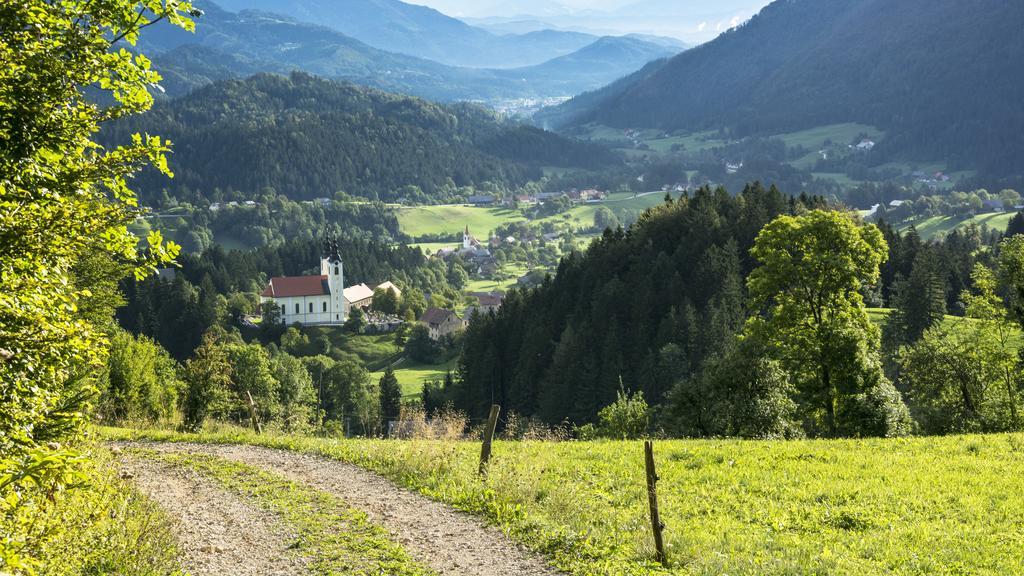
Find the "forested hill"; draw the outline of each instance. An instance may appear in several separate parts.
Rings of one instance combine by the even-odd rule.
[[[294,73],[289,76],[262,74],[243,80],[224,80],[182,98],[161,104],[144,115],[114,125],[104,133],[104,143],[124,142],[137,132],[163,135],[175,144],[170,161],[176,178],[169,181],[152,172],[142,173],[136,186],[145,200],[166,189],[173,195],[207,194],[215,189],[254,193],[269,187],[296,200],[331,196],[338,191],[391,202],[401,197],[451,198],[460,186],[480,186],[488,182],[513,187],[541,177],[541,166],[597,167],[618,161],[610,152],[525,125],[499,122],[490,112],[471,104],[442,105]]]
[[[743,280],[753,265],[748,252],[761,228],[777,216],[793,209],[793,200],[774,189],[752,185],[735,197],[724,190],[701,189],[693,197],[676,200],[651,211],[627,232],[609,230],[583,254],[574,254],[563,260],[554,279],[527,293],[511,292],[497,316],[476,317],[467,331],[459,381],[445,400],[479,418],[493,402],[523,416],[538,417],[549,423],[592,421],[600,408],[613,402],[619,389],[642,390],[650,403],[659,404],[680,375],[697,373],[707,358],[719,353],[745,320]]]
[[[547,123],[577,125],[591,121],[620,128],[701,129],[730,128],[738,135],[790,132],[821,125],[852,121],[877,126],[890,134],[877,153],[901,154],[979,168],[998,174],[1020,169],[1019,160],[1024,154],[1024,107],[1019,106],[1024,83],[1020,62],[1024,61],[1024,3],[1001,0],[778,0],[742,26],[706,44],[683,53],[653,71],[649,69],[604,90],[581,97],[541,116]]]

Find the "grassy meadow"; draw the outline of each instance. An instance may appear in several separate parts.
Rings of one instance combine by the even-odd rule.
[[[403,398],[416,399],[420,398],[424,384],[429,381],[443,381],[448,371],[456,371],[457,365],[456,359],[437,365],[423,364],[415,362],[408,358],[404,358],[392,367],[402,390]],[[371,380],[377,383],[384,374],[383,370],[371,374]]]
[[[1024,474],[1024,435],[967,436],[938,438],[791,441],[675,440],[655,443],[661,509],[670,564],[666,569],[653,562],[644,477],[642,442],[497,442],[489,474],[483,481],[476,474],[478,442],[423,440],[410,441],[338,440],[234,434],[191,436],[170,433],[103,430],[108,438],[250,443],[337,458],[373,470],[413,490],[490,520],[517,540],[546,555],[555,565],[573,575],[723,574],[740,575],[835,574],[1015,574],[1024,566],[1024,495],[1019,480]]]
[[[981,214],[967,218],[959,218],[947,216],[938,216],[926,218],[906,223],[900,226],[901,231],[908,229],[911,225],[915,226],[921,237],[927,240],[934,239],[946,235],[954,230],[973,224],[1004,232],[1016,212],[1009,212],[994,212]]]
[[[486,240],[488,233],[504,223],[526,220],[521,211],[502,208],[485,208],[459,205],[461,206],[422,206],[401,208],[398,213],[399,224],[402,231],[412,237],[419,237],[425,235],[461,232],[468,225],[471,233],[482,240]]]

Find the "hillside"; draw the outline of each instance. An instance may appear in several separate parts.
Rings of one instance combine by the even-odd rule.
[[[566,97],[599,87],[641,67],[651,60],[672,55],[676,50],[659,41],[624,37],[604,39],[585,37],[580,55],[549,68],[481,69],[450,66],[422,58],[378,49],[329,27],[302,22],[283,15],[249,10],[237,13],[227,11],[210,2],[200,2],[205,11],[193,34],[168,25],[157,25],[139,45],[140,50],[154,59],[158,69],[167,79],[163,86],[167,96],[176,97],[216,80],[246,76],[259,72],[285,73],[296,70],[395,92],[417,95],[439,101],[495,101],[525,98]]]
[[[582,82],[599,82],[603,79],[624,77],[631,74],[650,62],[669,57],[677,53],[679,49],[664,44],[633,37],[602,37],[591,44],[571,54],[556,58],[539,65],[514,71],[526,78],[546,79],[550,82],[565,78],[567,92]]]
[[[876,126],[890,134],[868,160],[880,164],[888,157],[934,158],[999,174],[1021,171],[1018,160],[1024,151],[1024,112],[1018,104],[1024,81],[1017,68],[1024,55],[1024,40],[1018,32],[1024,21],[1024,4],[997,0],[973,2],[910,0],[896,3],[879,0],[783,0],[771,4],[749,22],[700,47],[684,52],[656,69],[650,67],[615,85],[579,98],[538,118],[542,122],[572,126],[592,122],[620,128],[656,128],[666,130],[728,129],[736,136],[791,132],[821,125],[852,122]]]
[[[220,0],[221,6],[232,11],[253,9],[286,15],[301,21],[327,26],[379,49],[425,58],[453,66],[508,68],[530,66],[571,53],[597,40],[593,35],[552,30],[540,30],[522,34],[496,34],[448,16],[429,7],[405,3],[397,0]]]
[[[502,123],[482,108],[465,104],[448,106],[316,78],[295,72],[290,76],[260,75],[244,80],[221,81],[179,99],[163,103],[144,115],[115,125],[104,134],[104,142],[122,142],[135,132],[159,133],[175,143],[171,164],[177,176],[170,182],[152,173],[143,173],[137,187],[145,199],[167,188],[173,194],[232,189],[251,194],[269,187],[296,200],[334,195],[336,191],[392,201],[404,195],[449,196],[457,192],[456,188],[492,182],[513,186],[541,177],[540,165],[595,167],[616,161],[608,152],[527,126]]]

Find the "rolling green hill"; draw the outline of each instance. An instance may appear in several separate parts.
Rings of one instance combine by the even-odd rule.
[[[502,121],[485,109],[468,104],[442,105],[294,73],[289,76],[260,75],[244,80],[224,80],[182,98],[163,103],[144,115],[117,123],[104,133],[105,143],[125,142],[135,132],[163,135],[175,144],[171,165],[177,176],[171,182],[151,172],[141,175],[138,186],[143,198],[151,198],[165,189],[180,197],[205,196],[219,189],[254,195],[268,188],[297,200],[332,196],[339,191],[370,198],[424,202],[458,198],[459,188],[491,182],[513,187],[541,178],[543,165],[598,167],[617,162],[610,152],[531,127]]]
[[[899,226],[899,230],[907,230],[912,224],[924,240],[934,239],[944,235],[956,229],[960,229],[969,225],[984,226],[993,230],[1005,231],[1015,212],[994,212],[981,214],[966,218],[961,218],[949,216],[935,216],[904,223]]]

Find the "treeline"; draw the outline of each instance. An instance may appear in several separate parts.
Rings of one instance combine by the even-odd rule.
[[[608,231],[583,254],[574,254],[562,261],[557,276],[530,292],[513,291],[497,315],[474,316],[466,335],[458,375],[447,386],[430,388],[428,405],[452,404],[481,419],[493,401],[518,414],[552,424],[589,425],[622,394],[640,393],[654,408],[653,427],[673,435],[696,436],[890,435],[914,432],[1015,429],[1018,392],[1024,376],[1007,323],[1013,309],[1003,302],[1019,273],[1009,264],[997,265],[996,255],[1007,252],[996,236],[985,237],[976,226],[950,233],[943,241],[924,242],[913,229],[902,235],[889,226],[862,225],[840,212],[823,212],[824,202],[816,198],[792,199],[754,184],[735,197],[705,188],[648,212],[629,230]],[[1005,417],[977,417],[968,425],[935,418],[936,405],[955,404],[965,374],[976,380],[963,385],[987,393]],[[921,366],[941,351],[966,350],[972,341],[978,348],[951,361],[964,364],[962,373],[947,367],[942,380],[920,383],[921,376],[934,373]],[[972,362],[1005,368],[1002,379],[995,368],[980,375],[967,367]],[[896,309],[870,320],[867,307]],[[948,321],[948,313],[965,319]]]
[[[335,199],[325,198],[318,201],[296,202],[272,193],[253,195],[252,200],[256,205],[246,205],[242,194],[216,191],[207,198],[186,189],[180,199],[164,196],[153,205],[154,215],[133,231],[141,236],[150,229],[157,228],[183,246],[184,252],[201,253],[216,243],[253,247],[283,243],[290,240],[313,240],[320,236],[360,235],[381,240],[406,240],[400,229],[396,212],[392,207],[380,202],[356,202],[344,195],[337,195]]]
[[[259,343],[247,343],[237,334],[215,328],[205,334],[198,348],[182,363],[175,361],[158,343],[147,337],[116,330],[112,337],[110,355],[98,381],[100,395],[96,411],[101,421],[109,425],[179,423],[184,430],[199,431],[208,419],[240,425],[300,433],[318,430],[333,434],[349,433],[374,436],[384,432],[386,423],[399,417],[401,393],[397,380],[390,370],[378,381],[372,380],[366,368],[356,361],[321,355],[298,357],[276,345],[264,346]],[[296,339],[302,336],[298,331],[291,329]]]
[[[402,189],[412,185],[437,202],[456,200],[461,188],[481,186],[489,182],[512,188],[542,177],[541,165],[599,167],[617,161],[608,151],[525,126],[500,122],[496,117],[478,107],[467,105],[444,106],[417,99],[319,79],[301,72],[285,76],[262,74],[243,80],[222,81],[160,105],[144,115],[120,121],[103,132],[105,143],[126,142],[132,133],[159,133],[176,144],[171,164],[176,176],[172,182],[149,170],[139,176],[140,195],[147,202],[166,189],[171,196],[203,194],[232,190],[252,194],[269,188],[290,198],[307,200],[343,191],[358,196],[392,202],[403,197]]]

